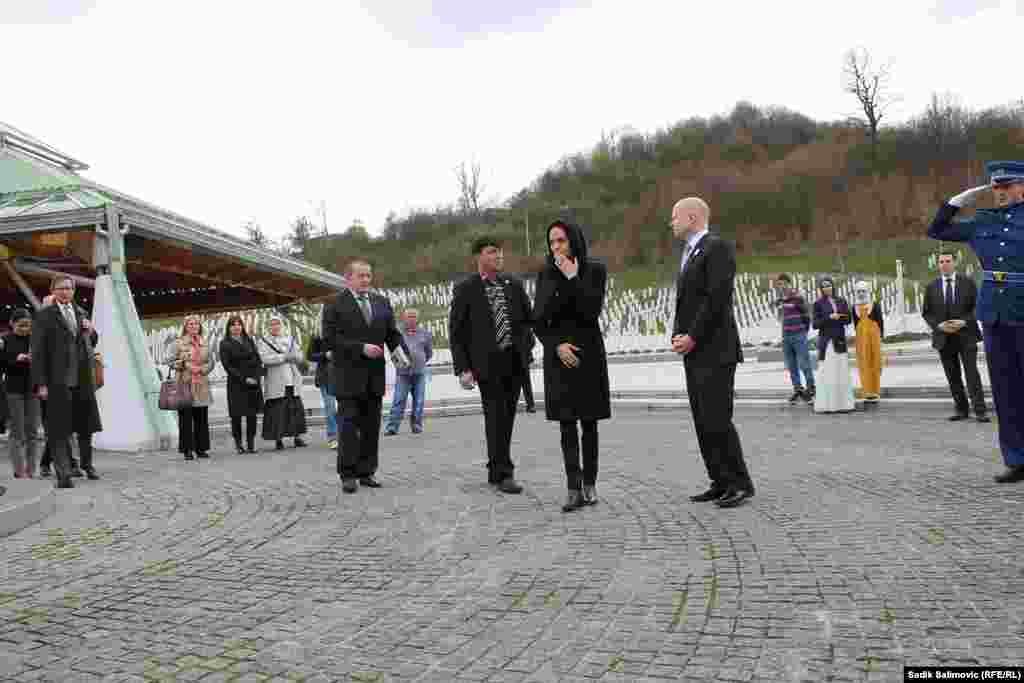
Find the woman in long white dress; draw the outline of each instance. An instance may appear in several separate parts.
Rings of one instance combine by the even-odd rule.
[[[820,367],[817,377],[817,390],[814,402],[815,413],[826,413],[847,412],[855,409],[854,390],[850,371],[846,338],[846,327],[850,322],[850,308],[845,299],[834,294],[834,284],[831,278],[823,278],[819,284],[820,297],[814,304],[813,327],[818,330],[817,348]]]

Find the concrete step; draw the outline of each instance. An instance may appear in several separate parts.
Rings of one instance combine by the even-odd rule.
[[[0,487],[4,491],[0,495],[0,538],[13,534],[46,518],[54,512],[56,496],[53,481],[22,479],[5,480]]]

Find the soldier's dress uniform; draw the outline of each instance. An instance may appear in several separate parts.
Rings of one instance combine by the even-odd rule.
[[[1005,464],[1024,478],[1024,201],[996,209],[978,209],[974,217],[967,220],[952,220],[960,208],[947,203],[940,208],[928,231],[928,237],[945,241],[969,243],[983,266],[983,281],[977,298],[977,318],[983,325],[984,343],[994,402],[998,416],[999,441]],[[993,184],[1024,181],[1024,162],[990,162],[985,166]]]

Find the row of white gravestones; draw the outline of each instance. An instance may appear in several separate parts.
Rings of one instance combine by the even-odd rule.
[[[609,352],[637,352],[659,350],[667,347],[673,320],[675,302],[675,287],[650,287],[627,289],[621,287],[614,276],[608,282],[605,307],[599,319]],[[775,305],[776,292],[769,288],[769,277],[760,274],[740,273],[735,280],[735,312],[743,343],[760,344],[778,341],[779,327]],[[898,302],[903,295],[896,282],[853,276],[837,282],[837,293],[852,303],[854,283],[860,279],[868,279],[874,286],[874,296],[882,305],[887,331],[892,333],[921,331],[924,326],[919,314],[921,295],[919,283],[909,283],[910,299],[900,320],[890,317],[900,310]],[[451,303],[453,282],[409,288],[381,290],[392,302],[396,310],[427,305],[447,310]],[[296,305],[285,309],[286,329],[300,348],[305,349],[311,336],[319,332],[321,306]],[[149,351],[159,366],[164,369],[173,351],[173,342],[181,333],[181,327],[166,327],[149,332],[148,337]],[[215,353],[226,332],[226,325],[231,313],[202,317],[204,333]],[[269,321],[274,312],[270,310],[240,312],[247,330],[256,338],[269,334]],[[810,304],[815,300],[818,275],[794,274],[795,286]],[[448,320],[443,316],[421,322],[433,334],[437,347],[447,346]],[[452,357],[446,348],[437,348],[432,364],[448,363]],[[535,294],[533,281],[526,281],[526,288],[531,297]],[[214,379],[223,378],[223,369],[218,365],[214,372]],[[542,352],[538,344],[534,354],[539,358]]]

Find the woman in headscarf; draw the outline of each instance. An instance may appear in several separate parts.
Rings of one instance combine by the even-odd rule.
[[[307,445],[300,437],[307,431],[304,407],[301,398],[301,389],[303,385],[303,376],[297,366],[305,360],[297,340],[283,332],[283,319],[275,313],[270,320],[270,335],[260,338],[259,352],[266,371],[264,392],[265,400],[262,439],[275,441],[276,450],[284,450],[284,437],[294,437],[295,448]]]
[[[585,236],[579,227],[563,221],[554,221],[547,230],[548,255],[544,267],[537,279],[534,332],[544,345],[544,399],[547,420],[559,422],[569,496],[562,508],[565,513],[597,502],[596,481],[598,470],[598,438],[597,421],[610,417],[610,396],[607,360],[599,319],[604,303],[608,269],[603,264],[588,258]],[[577,429],[577,421],[582,431],[582,466],[580,434]]]
[[[831,278],[823,278],[819,283],[820,298],[814,303],[813,318],[813,327],[818,330],[817,348],[819,362],[822,363],[817,380],[817,390],[814,402],[814,412],[832,413],[852,411],[855,407],[853,389],[850,375],[845,328],[850,321],[850,311],[847,301],[834,293],[834,284]]]
[[[219,352],[221,362],[228,376],[227,383],[228,412],[230,417],[232,433],[238,454],[256,453],[254,444],[257,427],[257,416],[262,408],[263,400],[261,385],[263,374],[263,365],[255,344],[246,331],[242,318],[236,314],[228,318],[226,334],[220,343]],[[246,420],[246,449],[242,443],[242,417]]]
[[[859,281],[855,286],[854,304],[852,317],[855,333],[855,345],[859,375],[864,399],[871,402],[879,401],[880,396],[880,382],[882,367],[881,341],[884,336],[884,323],[882,311],[878,302],[873,300],[871,288],[867,282]]]
[[[185,318],[182,332],[175,345],[175,353],[170,363],[177,372],[177,382],[191,385],[193,402],[191,407],[179,410],[179,452],[183,454],[185,460],[193,460],[193,452],[197,458],[209,458],[210,436],[208,416],[208,409],[213,403],[213,396],[210,389],[208,376],[213,371],[214,363],[208,343],[204,338],[201,321],[198,315],[190,315]]]

